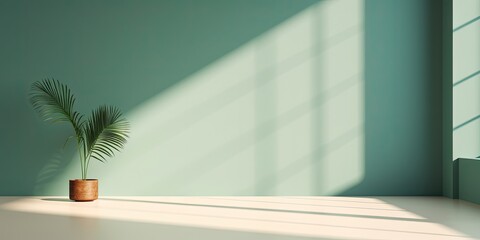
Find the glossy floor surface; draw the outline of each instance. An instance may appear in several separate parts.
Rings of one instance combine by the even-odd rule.
[[[104,197],[94,202],[79,203],[70,201],[63,197],[0,197],[0,239],[90,239],[226,239],[230,240],[241,239],[255,240],[260,239],[433,239],[480,239],[480,206],[467,202],[439,197]]]

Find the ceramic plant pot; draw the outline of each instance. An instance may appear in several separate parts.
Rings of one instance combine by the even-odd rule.
[[[93,201],[97,199],[98,199],[98,180],[96,179],[86,179],[84,180],[80,179],[76,179],[74,180],[70,180],[69,183],[69,198],[72,200],[80,202],[89,201]]]

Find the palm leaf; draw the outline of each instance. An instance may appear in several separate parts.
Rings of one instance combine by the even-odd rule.
[[[112,157],[115,151],[119,151],[125,144],[127,140],[129,132],[129,123],[123,118],[119,109],[112,106],[101,106],[92,112],[92,114],[86,122],[85,129],[85,143],[88,156],[92,157],[102,162],[106,161],[106,157]]]
[[[70,89],[66,85],[62,84],[57,80],[51,79],[44,79],[44,80],[33,83],[31,87],[30,97],[30,101],[36,111],[37,110],[42,118],[46,121],[55,122],[70,122],[72,125],[78,138],[83,137],[82,130],[82,115],[73,109],[76,100]]]

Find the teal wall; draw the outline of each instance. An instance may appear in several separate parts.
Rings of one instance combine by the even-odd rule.
[[[383,1],[366,1],[365,10],[366,37],[365,50],[365,106],[365,176],[364,181],[345,192],[346,195],[441,195],[442,179],[441,173],[442,145],[442,71],[442,5],[434,1]]]
[[[452,56],[450,64],[452,71],[449,77],[452,106],[452,155],[449,161],[445,168],[453,173],[453,178],[446,186],[453,184],[453,189],[452,194],[445,193],[445,195],[477,203],[480,203],[480,192],[476,187],[480,171],[478,161],[474,159],[480,157],[480,135],[478,134],[480,130],[480,94],[480,57],[479,53],[480,49],[480,2],[472,0],[460,0],[452,2],[451,19],[450,36],[452,47],[451,52]],[[452,169],[452,160],[454,160],[453,165]],[[447,181],[448,173],[445,178]]]
[[[122,109],[132,124],[132,136],[124,151],[106,164],[93,163],[88,177],[100,178],[100,194],[107,195],[439,195],[442,191],[442,152],[442,112],[442,72],[436,71],[442,67],[442,7],[433,1],[360,0],[318,1],[115,1],[0,1],[0,98],[1,119],[0,195],[67,195],[67,181],[81,174],[73,146],[60,148],[71,131],[68,126],[54,126],[41,122],[28,104],[27,96],[30,83],[45,77],[54,77],[68,84],[78,96],[78,110],[86,113],[99,104],[114,104]]]
[[[480,156],[480,120],[480,53],[480,13],[480,2],[472,0],[453,1],[453,75],[452,73],[453,94],[453,159],[462,158],[474,158]]]
[[[471,159],[461,158],[457,160],[458,164],[456,171],[458,171],[458,181],[456,184],[456,188],[458,192],[458,198],[464,200],[480,204],[480,192],[478,189],[478,184],[480,181],[480,175],[478,174],[480,171],[480,160],[476,159]]]
[[[443,171],[442,175],[443,179],[442,183],[443,185],[443,195],[449,197],[454,197],[454,182],[455,178],[453,170],[453,164],[452,160],[453,156],[453,133],[452,129],[453,123],[453,106],[452,75],[453,67],[452,63],[453,47],[453,4],[452,0],[443,0],[443,15],[442,26],[443,34],[442,38],[443,42],[442,73],[443,73],[442,80],[442,139],[443,142],[442,147],[442,157]]]

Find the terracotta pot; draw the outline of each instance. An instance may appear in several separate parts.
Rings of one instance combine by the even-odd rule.
[[[96,179],[86,179],[84,180],[80,179],[76,179],[74,180],[70,180],[69,183],[69,198],[72,200],[81,202],[84,201],[93,201],[97,199],[98,199],[98,180]]]

